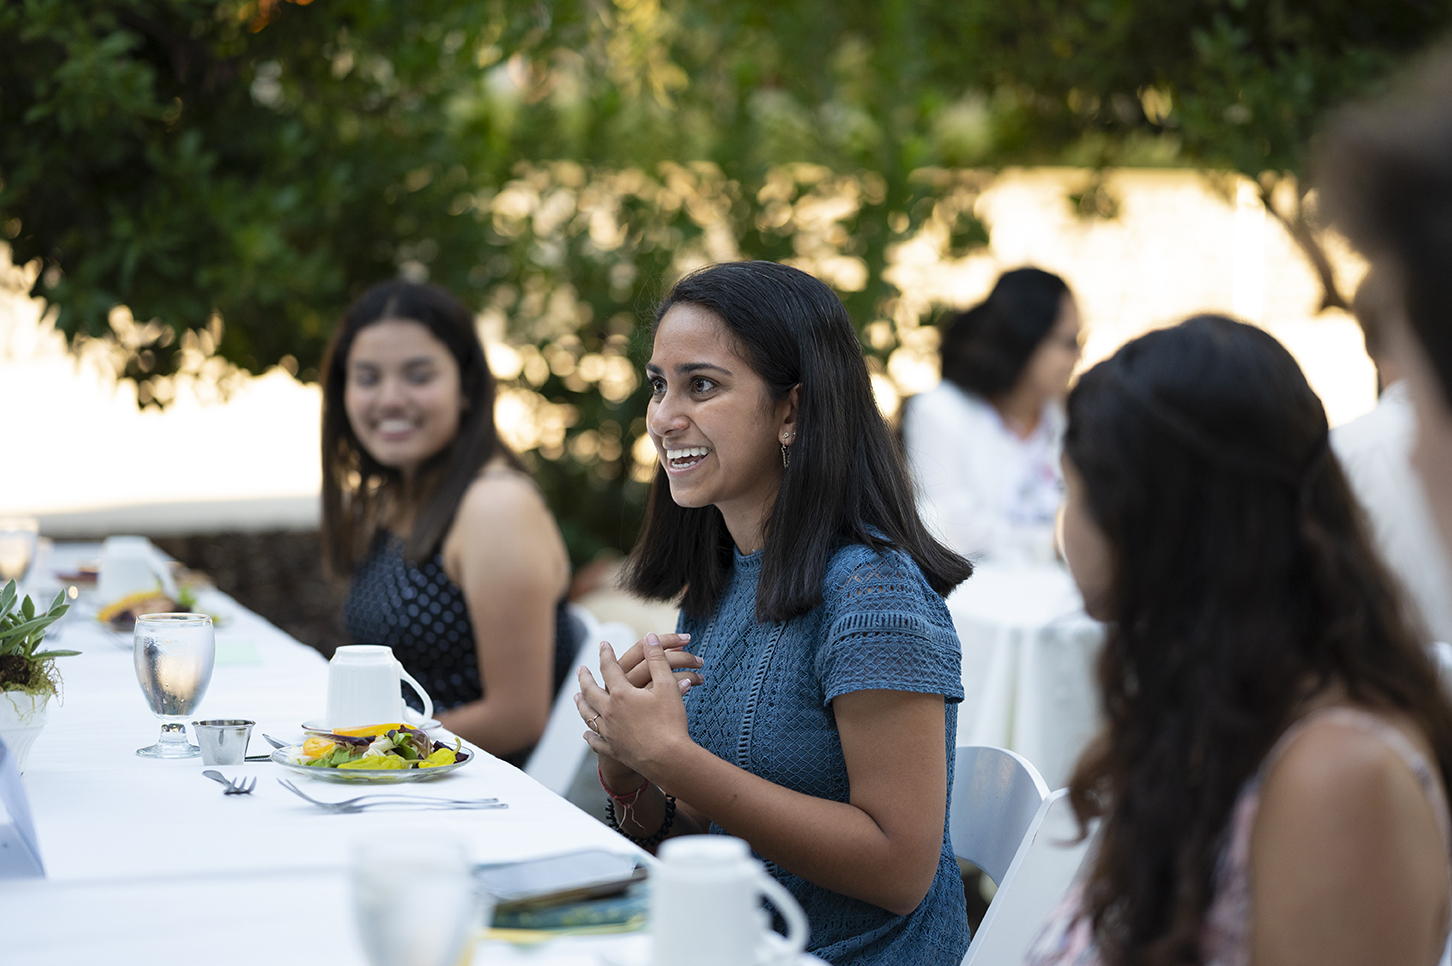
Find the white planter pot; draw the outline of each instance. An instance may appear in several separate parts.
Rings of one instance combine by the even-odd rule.
[[[19,771],[24,772],[29,752],[35,740],[43,729],[47,719],[48,696],[38,698],[28,693],[19,691],[0,691],[0,734],[9,752],[14,758]]]

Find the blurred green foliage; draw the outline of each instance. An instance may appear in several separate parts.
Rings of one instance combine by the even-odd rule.
[[[577,560],[632,541],[644,487],[631,451],[642,430],[641,333],[654,301],[679,271],[718,258],[790,259],[833,283],[862,329],[876,371],[913,336],[885,272],[892,244],[931,229],[948,259],[987,241],[971,202],[999,166],[1026,164],[1198,166],[1247,174],[1315,262],[1318,234],[1299,179],[1311,134],[1332,105],[1379,84],[1397,63],[1452,21],[1452,6],[1420,0],[982,0],[936,3],[908,0],[565,0],[525,3],[496,0],[5,0],[0,6],[0,223],[18,261],[43,260],[37,292],[60,308],[59,324],[71,334],[107,335],[113,307],[126,304],[153,341],[130,346],[124,374],[141,382],[141,400],[164,399],[164,381],[199,344],[254,372],[278,363],[312,379],[333,320],[364,286],[395,273],[445,284],[477,307],[501,355],[502,402],[537,428],[515,441],[531,455]],[[1118,201],[1096,184],[1071,199],[1087,217],[1113,217]]]

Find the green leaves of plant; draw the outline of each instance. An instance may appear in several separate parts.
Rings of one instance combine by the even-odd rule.
[[[0,592],[0,655],[16,655],[33,664],[59,657],[76,655],[81,652],[68,650],[36,651],[43,639],[45,630],[68,611],[69,607],[63,592],[57,595],[45,612],[37,617],[35,601],[27,595],[16,605],[19,594],[17,582],[12,579]]]

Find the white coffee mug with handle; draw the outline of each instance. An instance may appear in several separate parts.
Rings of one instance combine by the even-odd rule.
[[[427,692],[402,666],[388,646],[367,644],[338,646],[330,662],[326,725],[330,729],[359,727],[394,722],[420,726],[433,717],[433,702]],[[400,685],[405,682],[421,699],[424,708],[421,716],[404,704]]]
[[[173,577],[170,564],[157,548],[146,538],[141,536],[111,536],[105,538],[102,544],[97,590],[102,606],[109,604],[135,593],[159,587],[162,593],[176,601],[178,590]]]
[[[809,930],[805,915],[793,896],[766,872],[761,862],[753,858],[745,841],[722,835],[691,835],[665,841],[660,850],[661,865],[652,876],[650,917],[653,942],[652,966],[759,966],[791,963],[805,948]],[[771,930],[760,899],[766,898],[788,924],[785,938]]]

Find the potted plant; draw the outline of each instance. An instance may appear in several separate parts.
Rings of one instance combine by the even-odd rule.
[[[44,613],[37,614],[36,604],[28,595],[21,599],[16,581],[11,580],[0,593],[0,736],[22,772],[31,746],[45,724],[48,700],[59,692],[61,682],[54,665],[55,658],[80,654],[72,650],[38,650],[48,627],[68,610],[64,592],[59,594]]]

